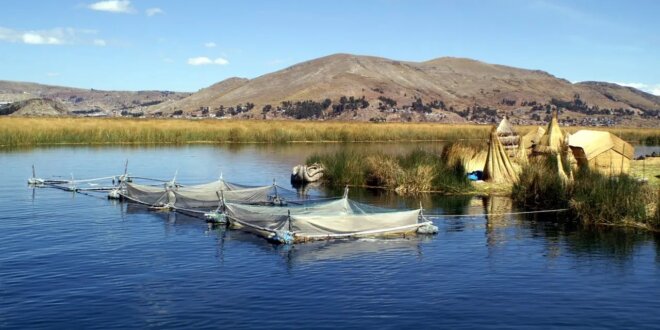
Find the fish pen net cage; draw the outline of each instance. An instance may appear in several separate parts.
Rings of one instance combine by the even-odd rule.
[[[211,183],[191,186],[182,186],[174,184],[166,184],[158,186],[154,186],[131,183],[126,183],[122,195],[127,200],[153,207],[159,207],[170,208],[174,210],[187,210],[201,213],[219,208],[225,202],[248,204],[271,205],[304,204],[319,198],[313,195],[303,195],[275,184],[264,186],[249,186],[230,183],[223,180],[219,180]]]
[[[437,228],[423,216],[421,209],[401,211],[371,206],[344,198],[338,200],[312,203],[305,205],[282,207],[277,208],[265,206],[225,203],[224,213],[227,217],[232,228],[241,229],[256,234],[274,242],[287,244],[330,239],[387,236],[399,236],[418,233],[427,234],[433,234],[437,232]]]

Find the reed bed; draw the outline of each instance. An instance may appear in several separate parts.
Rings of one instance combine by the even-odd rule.
[[[469,139],[487,139],[488,127],[476,125],[446,125],[423,123],[373,123],[245,120],[196,120],[174,119],[56,118],[21,118],[5,117],[0,119],[0,146],[27,146],[57,144],[144,144],[225,143],[279,143],[302,142],[368,142],[391,141],[446,141]]]
[[[551,209],[568,208],[573,219],[587,225],[607,225],[640,227],[653,230],[660,230],[660,215],[658,210],[660,206],[659,193],[655,191],[656,187],[644,184],[635,178],[625,174],[613,176],[609,176],[586,168],[581,168],[574,172],[574,180],[566,181],[558,175],[555,155],[541,158],[532,159],[529,164],[523,168],[518,182],[513,185],[511,195],[514,202],[520,207],[527,209]]]
[[[513,184],[511,194],[513,201],[520,207],[526,209],[534,209],[538,210],[547,209],[559,209],[568,207],[571,196],[571,192],[572,186],[568,184],[559,176],[557,169],[557,158],[554,156],[529,159],[529,164],[523,167],[517,182]]]
[[[197,143],[280,143],[303,142],[376,142],[399,141],[487,141],[490,126],[470,124],[405,123],[388,123],[297,121],[289,120],[262,121],[258,120],[225,120],[207,119],[203,120],[171,119],[88,118],[76,118],[70,117],[50,118],[0,117],[0,146],[27,146],[65,144],[174,144]],[[660,129],[606,128],[624,139],[635,143],[660,144]],[[524,134],[530,130],[532,126],[522,126],[517,129]],[[571,127],[567,131],[573,132],[581,128]]]
[[[334,186],[348,185],[366,187],[376,187],[392,189],[401,194],[424,192],[463,193],[474,190],[465,175],[464,170],[460,163],[451,164],[441,157],[433,153],[422,150],[416,150],[404,155],[394,156],[381,153],[363,154],[343,150],[335,153],[313,155],[307,159],[307,163],[321,163],[325,168],[324,179],[327,184]]]
[[[649,225],[655,227],[652,213],[648,213],[647,207],[654,202],[651,196],[655,195],[648,185],[643,185],[637,180],[627,175],[607,176],[595,171],[591,171],[587,169],[582,169],[576,173],[572,191],[571,208],[584,224],[601,224],[616,225],[629,223]]]
[[[653,224],[656,228],[660,228],[660,189],[657,189],[654,197],[656,201],[655,205],[655,209],[654,216],[652,219]]]

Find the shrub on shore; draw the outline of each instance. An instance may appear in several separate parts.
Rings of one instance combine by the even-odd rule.
[[[377,153],[366,155],[345,151],[341,151],[332,154],[314,155],[308,158],[306,162],[311,163],[317,162],[324,164],[325,170],[324,179],[328,184],[338,186],[347,185],[374,187],[381,187],[393,189],[402,194],[433,191],[449,193],[459,193],[473,190],[465,175],[461,164],[449,164],[439,156],[433,153],[421,150],[417,150],[404,155],[394,156],[381,153]]]
[[[514,184],[512,190],[512,198],[516,204],[525,209],[550,209],[569,208],[572,216],[585,224],[626,225],[637,225],[646,226],[652,229],[660,229],[660,201],[654,191],[634,178],[625,174],[614,176],[609,176],[583,167],[577,171],[573,181],[568,181],[559,175],[557,169],[556,156],[550,156],[531,160],[529,165],[525,166],[522,171],[519,182]],[[652,205],[656,208],[655,212],[651,213]]]
[[[587,169],[582,169],[576,173],[571,202],[571,207],[579,218],[585,223],[590,224],[598,223],[603,224],[621,224],[627,222],[647,223],[652,219],[647,216],[647,205],[651,203],[650,197],[653,193],[648,187],[641,184],[635,179],[627,175],[609,176]]]
[[[656,201],[655,204],[655,211],[653,216],[651,219],[650,224],[655,228],[660,228],[660,189],[658,189],[653,197]]]
[[[512,186],[512,198],[517,205],[526,209],[559,209],[568,207],[572,189],[571,185],[561,178],[557,170],[557,159],[554,155],[549,157],[535,158],[530,160],[529,164],[523,168],[518,181]]]

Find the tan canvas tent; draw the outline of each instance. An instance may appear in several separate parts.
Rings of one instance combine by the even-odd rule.
[[[579,166],[589,166],[590,168],[598,170],[605,174],[613,174],[628,173],[630,169],[631,160],[634,156],[634,147],[610,132],[587,130],[580,130],[571,136],[569,140],[569,146]]]
[[[500,142],[495,128],[492,129],[484,171],[484,180],[487,181],[501,183],[510,183],[518,181],[518,173],[512,164],[506,151]]]
[[[513,129],[513,127],[506,116],[504,117],[496,129],[497,135],[501,143],[507,151],[510,156],[514,156],[520,142],[520,137]]]
[[[557,116],[557,111],[553,110],[552,114],[552,118],[545,132],[533,149],[533,154],[538,154],[557,153],[561,151],[561,147],[564,142],[564,135],[559,126]]]

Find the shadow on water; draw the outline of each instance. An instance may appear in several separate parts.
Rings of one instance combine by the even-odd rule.
[[[415,209],[422,203],[427,214],[447,214],[434,219],[442,233],[454,233],[483,228],[486,242],[491,254],[497,251],[492,248],[526,238],[543,238],[547,258],[555,258],[566,252],[578,259],[591,257],[596,254],[618,262],[627,262],[639,247],[651,243],[655,246],[656,260],[660,262],[660,237],[644,231],[620,228],[584,226],[567,220],[566,215],[562,213],[524,214],[510,214],[519,211],[514,207],[510,198],[499,196],[480,197],[468,196],[452,196],[433,194],[421,194],[413,196],[401,196],[389,191],[369,189],[350,189],[349,197],[354,200],[383,207],[401,209]],[[425,240],[442,239],[442,237],[418,237],[402,239],[359,239],[316,242],[289,246],[272,244],[252,234],[229,230],[222,226],[206,224],[201,219],[178,213],[149,211],[145,206],[127,203],[121,210],[129,215],[145,215],[162,220],[168,232],[180,227],[207,228],[206,233],[215,233],[218,240],[218,255],[222,257],[227,242],[238,242],[253,245],[261,250],[281,256],[288,267],[316,262],[357,258],[380,253],[393,253],[418,257],[422,255],[422,246]],[[338,196],[341,190],[322,188],[324,194]],[[311,186],[313,190],[319,187]]]
[[[494,248],[501,244],[522,239],[526,237],[537,238],[543,238],[545,242],[546,256],[554,259],[563,253],[567,253],[578,259],[591,258],[596,254],[617,262],[628,262],[643,245],[654,244],[656,255],[656,261],[660,263],[660,235],[637,229],[595,226],[584,226],[568,218],[565,212],[534,214],[509,214],[522,211],[513,207],[511,198],[499,196],[489,197],[480,197],[483,204],[486,243],[489,248]]]
[[[540,214],[527,215],[519,217],[519,223],[535,237],[543,237],[546,243],[547,255],[552,258],[563,252],[569,254],[578,259],[591,259],[596,255],[621,263],[629,262],[638,249],[645,245],[652,244],[656,247],[656,261],[660,263],[660,235],[655,234],[641,229],[585,225],[569,220],[565,214],[560,213]]]
[[[567,252],[579,259],[588,259],[593,258],[593,255],[602,255],[619,262],[625,262],[629,261],[638,249],[644,245],[652,243],[656,246],[656,261],[660,260],[657,257],[660,250],[657,248],[660,243],[658,236],[648,232],[636,229],[586,226],[568,226],[568,228],[563,228],[561,231],[565,244]]]
[[[326,261],[338,261],[348,259],[365,257],[372,254],[383,253],[412,256],[418,258],[422,256],[421,244],[434,238],[424,236],[404,238],[374,239],[349,239],[312,242],[294,245],[283,245],[270,243],[262,238],[246,232],[231,230],[224,225],[206,223],[202,219],[175,212],[164,212],[152,211],[143,205],[126,203],[122,211],[129,215],[142,215],[162,221],[165,226],[165,231],[169,232],[178,228],[207,228],[206,233],[214,235],[218,241],[218,256],[222,263],[225,250],[231,248],[227,242],[248,244],[263,251],[279,255],[289,268],[303,264]]]

